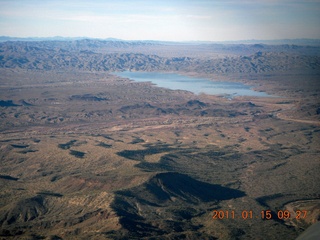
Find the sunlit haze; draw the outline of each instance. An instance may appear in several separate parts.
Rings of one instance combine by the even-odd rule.
[[[51,37],[56,36],[71,37],[118,38],[128,40],[147,40],[192,41],[192,40],[213,41],[257,39],[265,39],[320,38],[320,0],[246,0],[242,1],[236,0],[159,0],[154,1],[140,0],[125,0],[121,1],[111,0],[104,1],[74,0],[59,0],[55,1],[43,0],[39,1],[35,0],[0,0],[0,36],[27,37]]]

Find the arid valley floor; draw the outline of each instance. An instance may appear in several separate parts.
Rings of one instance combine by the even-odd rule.
[[[112,42],[93,40],[79,40],[68,42],[51,41],[37,42],[4,42],[0,44],[0,239],[294,239],[313,223],[320,220],[320,46],[270,45],[259,44],[245,45],[193,45],[134,42]],[[136,71],[174,72],[191,76],[200,76],[213,80],[234,81],[248,84],[277,97],[263,98],[241,96],[229,100],[223,96],[198,95],[185,91],[160,88],[149,83],[139,83],[115,76],[111,72],[127,70]]]

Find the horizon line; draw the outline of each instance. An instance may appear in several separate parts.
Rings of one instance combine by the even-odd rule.
[[[179,40],[181,41],[174,40],[170,40],[148,39],[124,39],[112,37],[101,38],[101,37],[78,36],[74,37],[66,36],[58,36],[60,35],[52,36],[37,36],[19,37],[15,36],[1,35],[0,38],[25,39],[54,39],[58,40],[59,38],[63,40],[64,39],[70,39],[83,40],[87,39],[98,40],[105,40],[126,41],[144,41],[165,42],[175,42],[179,43],[196,42],[236,42],[257,41],[261,41],[265,42],[272,41],[320,41],[320,38],[290,38],[268,39],[250,39],[228,40]]]

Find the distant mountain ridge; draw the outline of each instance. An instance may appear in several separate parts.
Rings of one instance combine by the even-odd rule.
[[[238,40],[230,41],[232,40],[222,41],[172,41],[150,40],[126,40],[115,38],[102,38],[80,37],[64,37],[60,36],[48,37],[20,37],[0,36],[0,42],[13,41],[72,41],[88,39],[90,40],[107,41],[131,42],[145,42],[157,44],[189,44],[193,45],[206,44],[261,44],[282,45],[284,44],[301,45],[320,46],[320,39],[306,39],[308,38],[300,39],[286,39],[264,40],[258,40],[254,39],[248,40]]]
[[[251,45],[239,44],[234,44],[230,45],[226,44],[188,45],[168,45],[150,42],[145,42],[115,41],[82,39],[73,41],[9,41],[0,43],[0,68],[14,68],[44,70],[50,70],[59,69],[70,70],[75,69],[89,71],[123,71],[127,70],[142,71],[191,71],[205,73],[268,73],[277,71],[306,70],[320,70],[320,46],[274,45],[255,44]],[[168,56],[163,56],[157,55],[157,52],[167,52]],[[187,55],[192,49],[194,52],[192,58]],[[204,52],[208,57],[197,57]],[[223,57],[212,58],[212,56],[223,54]]]

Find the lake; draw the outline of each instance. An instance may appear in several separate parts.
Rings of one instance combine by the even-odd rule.
[[[174,90],[184,90],[192,92],[196,94],[204,93],[212,95],[225,95],[229,98],[235,96],[244,96],[267,97],[272,97],[264,92],[253,91],[252,86],[250,86],[240,83],[220,81],[213,81],[203,78],[198,78],[186,76],[180,74],[172,73],[148,72],[137,72],[126,71],[122,72],[116,72],[112,74],[124,78],[128,78],[135,81],[140,82],[150,82],[157,85],[157,86]]]

